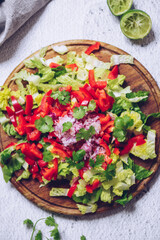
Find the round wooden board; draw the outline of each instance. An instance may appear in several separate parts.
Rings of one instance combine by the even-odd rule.
[[[67,182],[54,182],[44,187],[40,188],[38,181],[29,179],[30,180],[23,180],[19,182],[16,182],[16,177],[20,175],[22,169],[14,174],[11,180],[12,183],[16,188],[19,191],[27,198],[39,206],[47,210],[67,215],[82,215],[77,208],[75,202],[70,199],[66,197],[50,197],[49,194],[50,189],[54,186],[67,186]],[[134,58],[134,65],[125,64],[121,64],[119,68],[120,74],[124,74],[126,77],[126,85],[130,85],[132,90],[135,91],[141,90],[144,91],[149,91],[150,95],[148,101],[141,106],[142,111],[146,114],[160,111],[160,105],[159,101],[160,97],[160,92],[158,87],[155,81],[147,70]],[[152,123],[151,127],[157,131],[156,146],[157,159],[151,160],[143,161],[137,158],[134,159],[136,163],[146,168],[151,170],[155,173],[157,170],[160,163],[159,145],[160,127],[160,123],[157,119]],[[110,60],[111,55],[116,54],[128,54],[120,49],[108,44],[101,42],[101,46],[100,50],[95,53],[99,60],[106,62]],[[73,50],[79,53],[86,50],[90,45],[95,43],[95,41],[87,40],[73,40],[52,44],[55,45],[65,45],[68,47],[69,51]],[[153,173],[150,177],[136,184],[132,189],[132,195],[135,196],[144,189],[146,185],[150,180],[153,176]],[[4,132],[2,128],[0,128],[0,138],[1,150],[3,150],[10,142],[15,140],[7,136]],[[19,71],[24,68],[23,62],[16,67],[7,79],[5,85],[9,85],[12,89],[16,89],[14,83],[11,79],[15,73]],[[96,213],[101,213],[119,206],[117,203],[111,204],[99,203],[98,208]],[[53,57],[57,55],[49,45],[47,54],[46,59]],[[39,52],[37,52],[28,57],[29,58]]]

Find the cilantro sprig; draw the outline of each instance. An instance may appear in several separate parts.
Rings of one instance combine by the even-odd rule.
[[[89,160],[89,165],[93,168],[101,167],[103,162],[104,162],[104,155],[97,155],[96,157],[96,161],[95,161],[92,159]]]
[[[132,126],[133,126],[134,122],[132,118],[127,115],[123,116],[125,117],[116,117],[115,121],[114,122],[115,127],[113,131],[113,136],[118,139],[119,142],[124,142],[126,138],[127,133],[127,129]]]
[[[67,131],[72,127],[72,123],[70,122],[67,122],[63,123],[63,128],[62,133]]]
[[[37,230],[36,227],[38,223],[39,222],[43,220],[45,220],[45,222],[46,226],[50,226],[54,227],[54,229],[50,231],[50,237],[53,237],[54,240],[60,240],[60,235],[58,229],[58,225],[55,221],[54,217],[50,216],[46,218],[44,218],[38,219],[35,223],[35,224],[31,221],[33,220],[27,219],[22,222],[27,225],[28,228],[32,228],[32,232],[30,240],[33,240],[33,237],[36,231],[37,231],[37,234],[35,236],[35,240],[42,240],[42,234],[41,230]]]
[[[66,157],[66,162],[70,164],[70,166],[77,167],[75,168],[80,169],[84,167],[84,163],[83,159],[86,153],[85,150],[81,149],[77,151],[78,152],[73,151],[72,156],[72,158],[70,158]]]
[[[54,131],[53,125],[53,121],[51,117],[49,116],[45,116],[44,118],[40,117],[40,119],[35,120],[35,126],[40,132],[45,133]]]
[[[70,101],[70,93],[68,91],[62,90],[64,91],[56,91],[51,94],[51,97],[55,99],[55,100],[58,99],[59,103],[63,105],[67,105]]]
[[[96,102],[93,100],[91,100],[88,105],[89,106],[85,106],[75,107],[73,110],[73,114],[74,118],[78,119],[78,120],[83,118],[85,116],[86,112],[90,111],[94,111],[96,107]]]
[[[91,138],[96,132],[94,127],[93,126],[89,126],[91,127],[87,130],[85,128],[81,128],[77,134],[76,135],[76,140],[79,141],[84,139],[85,140],[89,140],[89,138]]]
[[[127,192],[124,192],[123,196],[119,199],[118,199],[114,201],[120,204],[120,205],[125,206],[128,202],[132,200],[133,196],[132,198],[132,194],[129,194],[128,196]]]

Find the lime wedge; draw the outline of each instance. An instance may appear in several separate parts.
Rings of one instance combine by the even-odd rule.
[[[152,22],[150,16],[146,13],[140,10],[129,10],[129,11],[125,13],[122,17],[120,22],[120,26],[122,31],[125,36],[131,39],[141,39],[145,37],[150,31],[152,26]]]
[[[133,0],[107,0],[107,3],[113,15],[118,16],[122,15],[123,14],[128,11],[131,7],[133,2]]]

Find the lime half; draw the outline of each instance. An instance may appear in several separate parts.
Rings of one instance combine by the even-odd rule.
[[[122,17],[120,22],[120,26],[122,31],[125,36],[131,39],[141,39],[145,37],[150,31],[152,26],[152,22],[150,16],[146,13],[140,10],[129,10],[129,11],[125,13]]]
[[[133,2],[133,0],[107,0],[107,3],[113,15],[118,16],[122,15],[123,14],[128,11],[131,7]]]

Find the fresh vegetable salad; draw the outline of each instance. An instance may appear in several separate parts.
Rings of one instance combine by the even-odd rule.
[[[69,183],[68,188],[52,188],[49,193],[50,196],[67,196],[75,201],[82,214],[96,211],[98,201],[109,203],[115,202],[124,205],[132,199],[129,188],[139,181],[150,176],[152,172],[134,163],[131,156],[135,155],[143,160],[156,158],[155,143],[156,132],[147,125],[147,121],[150,116],[159,117],[159,112],[146,116],[141,111],[137,103],[147,101],[149,93],[144,91],[132,92],[130,86],[122,88],[126,76],[120,74],[118,65],[122,63],[134,64],[132,55],[113,55],[110,62],[101,62],[92,52],[98,51],[101,43],[97,42],[79,55],[72,51],[68,51],[67,46],[57,46],[52,49],[57,52],[57,56],[47,60],[44,58],[48,48],[43,48],[38,54],[24,62],[25,66],[34,71],[22,70],[14,75],[13,80],[17,85],[19,90],[13,91],[6,86],[2,87],[0,94],[0,123],[7,134],[18,139],[17,143],[11,142],[0,155],[0,160],[5,181],[8,182],[16,170],[23,169],[22,174],[18,177],[17,181],[24,179],[35,179],[40,182],[40,187],[44,187],[52,181],[59,181],[66,178]]]

